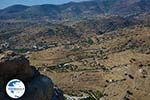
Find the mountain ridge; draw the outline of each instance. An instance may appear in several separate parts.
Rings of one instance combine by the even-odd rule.
[[[4,9],[0,10],[0,18],[3,19],[38,19],[46,17],[49,19],[53,20],[73,18],[75,17],[86,16],[91,16],[109,14],[126,15],[136,13],[146,12],[150,12],[150,2],[147,0],[93,0],[89,1],[75,2],[70,2],[65,4],[59,5],[48,4],[31,6],[18,5],[14,5]]]

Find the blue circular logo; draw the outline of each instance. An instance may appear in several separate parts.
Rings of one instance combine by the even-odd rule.
[[[14,99],[17,99],[23,96],[25,92],[25,86],[23,82],[17,79],[12,79],[14,80],[10,80],[7,85],[6,87],[6,91],[8,95],[9,96]]]

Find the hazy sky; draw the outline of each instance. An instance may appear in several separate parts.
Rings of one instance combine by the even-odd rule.
[[[79,1],[87,1],[85,0],[0,0],[0,9],[5,8],[12,5],[17,4],[30,5],[34,5],[47,4],[60,4],[72,1],[78,2]]]

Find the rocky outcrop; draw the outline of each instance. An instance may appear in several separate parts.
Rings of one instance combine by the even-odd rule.
[[[0,55],[0,100],[11,100],[7,94],[6,93],[5,88],[8,81],[12,79],[19,79],[23,81],[25,85],[26,89],[26,91],[23,97],[18,100],[64,100],[63,93],[61,90],[55,87],[51,79],[46,76],[40,74],[36,68],[32,66],[30,66],[29,60],[26,59],[23,55],[19,55],[14,53],[10,51],[8,53],[8,51],[6,52],[1,52]]]

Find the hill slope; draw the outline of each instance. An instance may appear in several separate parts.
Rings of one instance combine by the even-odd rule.
[[[45,19],[45,18],[58,20],[59,19],[79,17],[100,15],[101,14],[116,14],[123,15],[139,13],[144,12],[149,12],[150,10],[150,1],[148,0],[93,0],[91,1],[86,1],[78,3],[74,2],[71,2],[66,4],[60,5],[54,5],[48,4],[44,5],[30,6],[17,5],[6,8],[0,11],[0,19],[13,19],[11,18],[20,19],[41,19],[39,18]]]

